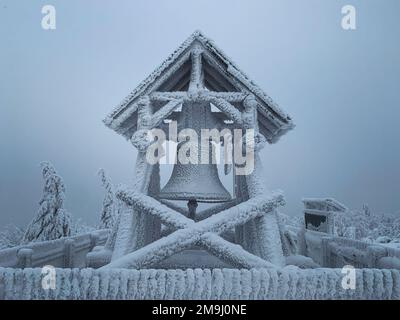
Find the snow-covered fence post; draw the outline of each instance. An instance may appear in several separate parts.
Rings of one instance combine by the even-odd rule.
[[[64,243],[64,267],[67,268],[71,268],[74,266],[75,246],[75,240],[73,239],[66,239]]]
[[[18,250],[17,255],[18,260],[18,264],[17,264],[19,268],[27,268],[32,267],[32,260],[33,250],[29,248],[22,248]]]
[[[90,232],[90,251],[94,249],[94,247],[96,247],[99,241],[99,236],[96,232],[92,232],[91,234]]]
[[[382,246],[372,245],[367,247],[367,251],[368,267],[371,268],[378,268],[378,261],[382,258],[386,256],[387,256],[387,249]]]
[[[307,251],[306,232],[306,228],[304,224],[298,234],[298,252],[300,255],[307,256]]]
[[[322,256],[320,261],[322,261],[322,266],[325,267],[329,267],[330,265],[330,261],[331,261],[330,257],[331,251],[330,253],[329,242],[333,240],[329,237],[323,237],[321,240],[321,254]]]

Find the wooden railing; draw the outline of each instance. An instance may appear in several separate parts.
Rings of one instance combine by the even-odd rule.
[[[400,249],[392,248],[387,247],[381,244],[370,243],[352,239],[332,236],[324,233],[307,230],[304,235],[306,246],[306,251],[301,253],[310,257],[319,264],[324,267],[335,268],[340,268],[346,265],[350,265],[356,268],[375,268],[400,269]],[[297,234],[301,237],[301,231]]]
[[[16,247],[0,250],[0,267],[20,268],[35,267],[41,267],[45,265],[51,265],[55,267],[72,268],[81,268],[86,266],[86,255],[96,246],[104,245],[109,234],[109,230],[105,229],[72,237],[42,242],[36,242]]]

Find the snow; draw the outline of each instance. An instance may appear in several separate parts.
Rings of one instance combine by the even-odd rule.
[[[151,215],[160,218],[163,223],[178,230],[171,234],[134,251],[113,259],[111,263],[103,268],[142,268],[152,266],[176,253],[189,248],[196,243],[200,243],[210,250],[220,258],[246,267],[262,266],[267,267],[271,264],[247,252],[241,248],[213,234],[221,234],[230,230],[236,226],[243,224],[252,219],[262,216],[270,216],[275,220],[274,208],[282,204],[283,196],[279,193],[272,193],[268,196],[262,195],[255,197],[197,223],[174,211],[151,197],[129,190],[118,190],[117,195],[125,204],[126,209],[130,214],[121,213],[132,218],[134,212],[138,212],[142,215]],[[131,233],[131,224],[127,223],[124,227]],[[272,249],[265,255],[273,260],[275,256],[268,256],[269,252],[277,252]],[[271,236],[277,236],[279,241],[279,233]],[[264,228],[271,228],[266,224]]]
[[[321,267],[316,263],[309,257],[304,256],[300,255],[291,255],[286,257],[286,265],[291,265],[296,266],[303,269],[311,269]]]
[[[34,242],[10,248],[4,250],[0,250],[0,266],[16,268],[21,267],[21,263],[25,263],[24,259],[30,255],[28,249],[32,250],[31,260],[32,266],[37,267],[49,264],[59,267],[70,267],[65,256],[69,257],[73,263],[73,267],[84,267],[86,263],[85,258],[86,254],[96,245],[100,245],[105,243],[109,233],[109,230],[97,230],[90,233],[79,235],[72,237],[40,242]],[[71,250],[73,246],[75,250]],[[25,250],[25,257],[23,253]],[[70,246],[67,245],[69,242]]]
[[[8,225],[0,231],[0,250],[2,249],[14,247],[14,246],[18,246],[21,242],[25,232],[23,229],[11,224],[9,225]]]
[[[400,241],[400,218],[392,215],[375,213],[371,211],[368,205],[364,204],[362,210],[350,210],[344,214],[337,214],[335,217],[335,231],[337,236],[351,238],[370,242],[385,243],[395,243]]]
[[[71,219],[69,213],[64,209],[65,193],[65,188],[63,180],[57,173],[50,161],[41,163],[42,172],[45,184],[44,187],[43,196],[40,202],[40,207],[37,215],[27,228],[23,238],[23,243],[28,243],[34,241],[54,240],[63,237],[71,236]]]
[[[101,220],[100,229],[111,229],[116,221],[115,214],[115,209],[114,205],[115,201],[114,189],[110,179],[106,174],[104,169],[100,169],[98,173],[101,179],[102,184],[106,192],[103,202],[103,207],[101,216]]]

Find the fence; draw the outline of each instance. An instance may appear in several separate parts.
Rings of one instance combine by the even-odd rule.
[[[46,265],[51,265],[57,267],[62,267],[71,268],[76,267],[81,268],[86,266],[86,254],[92,250],[96,245],[103,245],[106,241],[110,230],[99,230],[90,233],[68,238],[63,238],[51,241],[41,242],[36,242],[25,245],[2,250],[0,252],[0,267],[20,268],[39,267]]]
[[[321,266],[333,268],[340,268],[346,265],[351,265],[357,268],[377,268],[400,269],[400,249],[390,248],[383,245],[370,243],[346,238],[329,236],[328,234],[307,230],[304,235],[306,246],[306,250],[305,254],[310,257]]]
[[[343,275],[340,269],[316,269],[302,270],[297,268],[240,270],[236,269],[211,269],[164,270],[144,269],[140,270],[118,269],[103,271],[95,269],[56,269],[55,289],[43,289],[42,284],[43,276],[40,269],[20,269],[0,268],[0,299],[162,299],[255,299],[259,300],[266,299],[400,299],[400,270],[356,269],[356,284],[354,289],[344,289],[342,285]]]

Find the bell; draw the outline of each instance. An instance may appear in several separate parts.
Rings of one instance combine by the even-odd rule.
[[[159,194],[159,198],[171,200],[195,200],[198,202],[223,202],[231,200],[231,195],[225,188],[219,178],[216,164],[182,164],[178,163],[174,165],[172,174],[168,182]]]
[[[231,200],[231,195],[225,188],[219,178],[218,171],[215,161],[211,161],[207,164],[192,164],[182,164],[178,160],[174,166],[172,174],[168,182],[159,194],[159,198],[171,200],[194,200],[198,202],[223,202]],[[199,137],[202,128],[208,128],[213,121],[209,103],[195,103],[185,103],[183,108],[181,121],[190,128],[194,129]],[[202,150],[198,150],[199,157]],[[211,151],[211,158],[214,157],[214,155]]]
[[[231,195],[225,188],[218,176],[218,169],[216,164],[210,161],[208,164],[182,164],[178,160],[173,169],[171,176],[166,184],[159,194],[160,199],[177,200],[195,200],[198,202],[223,202],[231,200]]]

